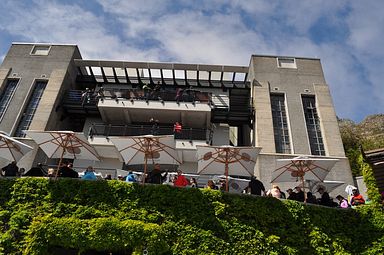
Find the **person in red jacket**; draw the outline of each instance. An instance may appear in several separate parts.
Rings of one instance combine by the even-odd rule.
[[[175,122],[174,127],[174,133],[176,134],[177,133],[181,133],[182,131],[182,126],[179,122]]]
[[[363,197],[358,191],[359,190],[355,189],[351,192],[353,192],[353,196],[352,196],[350,204],[353,206],[357,206],[363,204],[365,204],[365,201]]]
[[[184,173],[180,170],[178,170],[177,173],[177,175],[174,181],[174,186],[179,187],[184,187],[188,185],[189,185],[189,181],[185,178],[185,176],[181,175]]]

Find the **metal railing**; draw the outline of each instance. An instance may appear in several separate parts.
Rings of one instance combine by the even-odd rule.
[[[162,125],[157,127],[152,125],[119,125],[97,124],[92,124],[90,128],[88,133],[89,137],[99,136],[103,136],[107,137],[112,136],[136,136],[152,134],[155,135],[174,135],[175,139],[194,140],[201,140],[206,141],[210,138],[210,129],[198,128],[182,127],[181,132],[174,132],[173,126],[164,126]]]
[[[191,89],[158,89],[160,90],[152,89],[147,90],[138,88],[132,88],[128,89],[126,88],[122,89],[110,88],[104,88],[99,92],[95,94],[101,99],[106,98],[111,99],[109,98],[116,99],[121,98],[133,100],[160,100],[165,101],[188,102],[194,102],[207,103],[207,104],[211,102],[211,93],[207,92],[202,92],[197,90]]]

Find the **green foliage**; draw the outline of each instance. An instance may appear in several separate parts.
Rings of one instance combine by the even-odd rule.
[[[383,251],[384,218],[382,209],[374,205],[361,206],[354,210],[344,210],[312,206],[289,200],[283,201],[269,197],[260,197],[229,194],[218,191],[202,189],[183,189],[162,185],[139,185],[116,181],[51,180],[36,178],[25,178],[21,179],[1,179],[0,198],[2,202],[0,210],[0,253],[13,254],[98,253],[141,254],[146,250],[151,254],[360,254],[377,254]]]
[[[78,250],[82,252],[89,250],[114,252],[125,251],[143,250],[144,246],[149,252],[161,254],[167,251],[168,247],[165,241],[160,238],[162,235],[160,227],[154,224],[131,220],[126,220],[122,221],[113,217],[105,218],[97,218],[88,220],[84,220],[72,218],[55,218],[47,216],[42,218],[38,218],[33,221],[26,237],[26,247],[25,254],[49,254],[49,247],[66,247]]]
[[[353,176],[360,176],[364,173],[359,162],[359,158],[361,154],[360,146],[366,151],[375,149],[384,148],[384,115],[382,114],[368,116],[363,122],[357,124],[350,120],[343,119],[339,119],[339,125],[341,136],[343,142],[345,153],[349,160]]]
[[[363,175],[364,181],[367,187],[367,194],[369,198],[372,202],[376,204],[380,203],[381,198],[377,185],[376,180],[373,174],[373,170],[369,164],[365,162],[362,155],[360,155],[358,159],[358,162]]]

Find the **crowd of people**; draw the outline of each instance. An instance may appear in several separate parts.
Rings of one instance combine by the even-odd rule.
[[[249,184],[246,188],[243,193],[244,193],[262,196],[268,196],[280,199],[284,199],[293,200],[310,204],[316,204],[329,207],[349,208],[352,206],[357,206],[365,204],[365,201],[363,197],[358,191],[357,189],[353,189],[353,193],[349,201],[341,195],[337,195],[336,198],[337,202],[333,201],[329,194],[323,187],[319,187],[317,191],[320,195],[319,199],[310,191],[305,194],[300,186],[296,186],[294,189],[290,188],[286,190],[287,194],[286,194],[280,189],[278,185],[274,185],[267,192],[262,182],[253,176]]]
[[[263,183],[253,175],[243,193],[261,196],[268,196],[280,199],[284,199],[293,200],[310,204],[316,204],[330,207],[349,208],[365,204],[365,200],[357,189],[353,189],[349,200],[341,195],[336,196],[337,202],[333,201],[324,187],[320,186],[317,190],[320,196],[318,198],[311,192],[304,193],[301,187],[297,186],[292,189],[290,188],[286,190],[287,194],[280,189],[278,185],[272,185],[271,189],[266,190]],[[145,178],[145,183],[158,184],[164,184],[168,178],[167,184],[172,184],[176,187],[186,187],[199,188],[196,178],[192,177],[189,179],[184,175],[182,170],[178,169],[176,175],[168,176],[168,172],[161,171],[159,164],[155,164],[153,170],[149,172],[146,176],[139,176],[130,171],[127,176],[119,176],[118,179],[128,182],[142,182],[142,178]],[[94,180],[98,179],[92,166],[88,166],[84,172],[80,175],[73,167],[73,163],[62,163],[58,170],[50,167],[45,174],[41,164],[29,171],[35,170],[37,173],[28,176],[44,176],[53,177],[76,178],[80,178],[84,180]],[[23,175],[25,171],[22,167],[20,170],[16,162],[14,161],[1,169],[1,176],[8,177],[18,177]],[[226,180],[220,180],[216,184],[211,178],[203,188],[225,191],[226,186]],[[111,180],[112,176],[109,174],[103,179]],[[384,199],[384,194],[382,195]]]

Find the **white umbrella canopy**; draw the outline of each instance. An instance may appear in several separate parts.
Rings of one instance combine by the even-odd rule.
[[[222,146],[201,146],[197,145],[198,169],[197,173],[214,174],[224,174],[226,177],[226,189],[228,192],[228,175],[248,176],[252,176],[254,173],[254,169],[256,162],[257,155],[260,153],[261,147],[244,147]]]
[[[96,151],[88,142],[83,133],[77,133],[70,131],[26,131],[27,136],[33,139],[49,158],[60,158],[57,168],[58,171],[62,162],[63,158],[72,159],[82,159],[99,161],[99,156]],[[58,172],[57,170],[56,177],[57,177]]]
[[[308,180],[323,181],[338,160],[338,159],[311,158],[307,156],[299,156],[292,159],[280,159],[276,160],[276,169],[272,173],[272,183],[277,182],[295,182],[302,178]]]
[[[280,182],[296,182],[300,180],[302,184],[302,187],[305,187],[304,180],[323,181],[338,160],[338,159],[312,158],[305,156],[300,156],[290,159],[280,159],[276,160],[276,169],[272,173],[272,178],[271,183]]]
[[[14,139],[0,131],[0,158],[2,158],[9,161],[14,161],[18,162],[22,157],[33,149],[33,148],[21,142]]]
[[[89,143],[83,133],[77,133],[70,131],[26,131],[27,136],[33,139],[37,144],[45,153],[49,158],[58,158],[79,159],[92,160],[99,161],[99,156],[95,149]]]
[[[153,164],[173,164],[177,165],[183,163],[178,157],[177,152],[175,148],[175,141],[174,136],[170,135],[162,136],[145,135],[143,136],[119,137],[115,137],[110,139],[117,149],[121,155],[127,165],[144,164],[144,176],[147,172],[147,167],[148,159]],[[145,178],[143,178],[144,183]]]
[[[249,184],[250,180],[248,179],[236,178],[228,176],[228,180],[229,192],[238,193],[242,193],[244,190]],[[221,180],[226,179],[226,176],[224,175],[220,175],[218,176],[214,176],[213,179],[214,182],[217,182]]]
[[[323,190],[329,193],[338,187],[344,184],[346,182],[340,181],[336,181],[326,180],[322,181],[306,180],[305,183],[305,187],[303,188],[307,188],[313,193],[318,192],[316,191],[320,188],[321,188],[325,189]],[[302,187],[302,183],[298,186]]]
[[[345,189],[345,192],[350,196],[354,195],[353,194],[353,190],[358,188],[352,185],[347,185]]]

